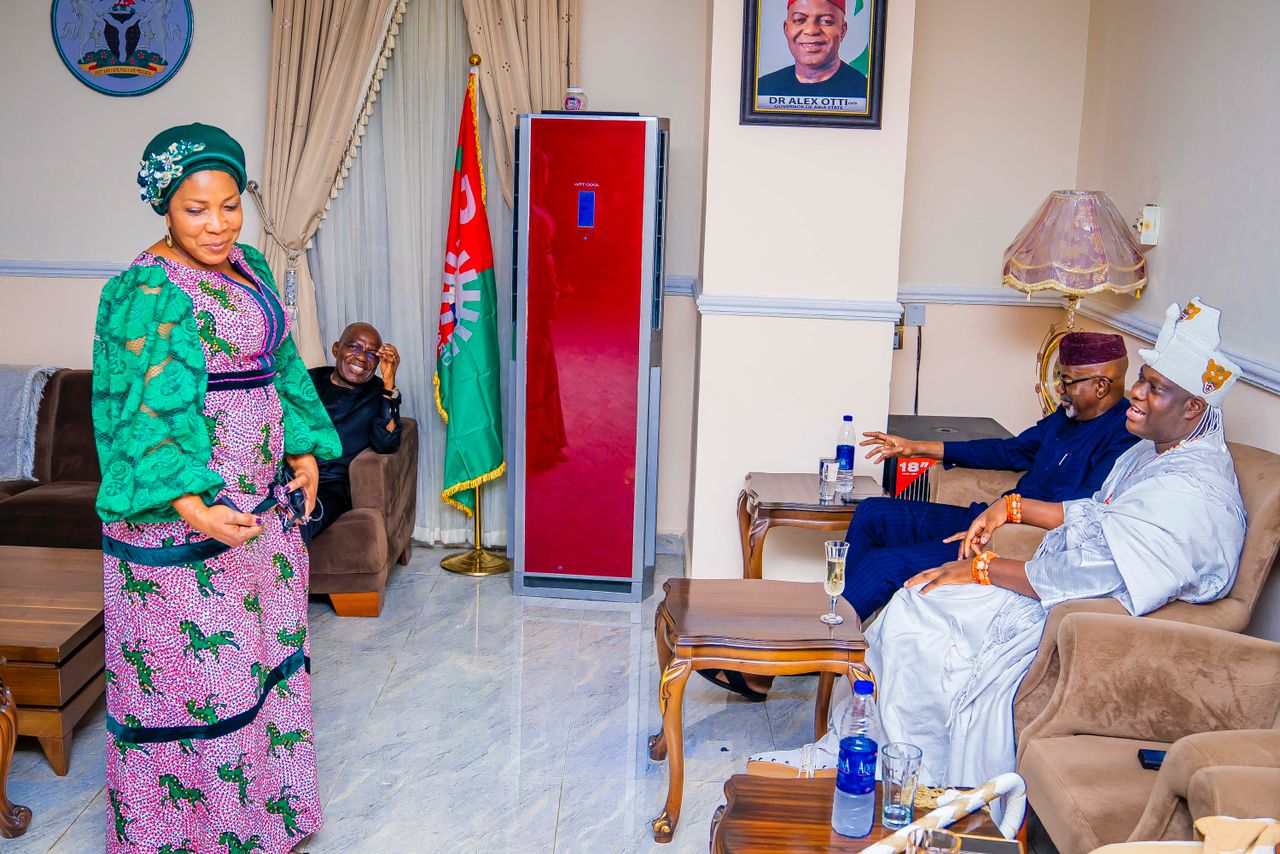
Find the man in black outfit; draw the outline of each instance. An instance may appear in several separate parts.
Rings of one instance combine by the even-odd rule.
[[[331,460],[319,459],[319,496],[323,512],[306,525],[312,539],[352,507],[349,473],[349,464],[363,449],[370,448],[382,455],[398,450],[401,439],[399,408],[401,397],[395,385],[395,372],[401,358],[393,345],[383,343],[379,332],[370,324],[358,322],[349,325],[332,347],[335,365],[310,369],[311,378],[341,440],[342,456]]]

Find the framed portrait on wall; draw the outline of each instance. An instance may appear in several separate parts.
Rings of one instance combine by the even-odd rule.
[[[740,124],[799,125],[880,129],[883,82],[886,0],[745,0]]]

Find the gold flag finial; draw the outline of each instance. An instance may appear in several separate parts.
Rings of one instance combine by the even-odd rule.
[[[472,53],[469,58],[469,62],[470,66],[475,67],[480,65],[482,60],[478,54]]]

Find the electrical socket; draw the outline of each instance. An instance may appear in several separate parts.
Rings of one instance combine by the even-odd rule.
[[[925,304],[913,304],[909,303],[904,305],[904,315],[903,322],[905,326],[921,326],[925,325]]]

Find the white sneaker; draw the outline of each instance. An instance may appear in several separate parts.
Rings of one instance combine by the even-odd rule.
[[[779,778],[808,778],[835,777],[838,765],[839,742],[831,731],[820,740],[793,750],[767,752],[750,756],[747,765],[747,773],[756,775]]]

